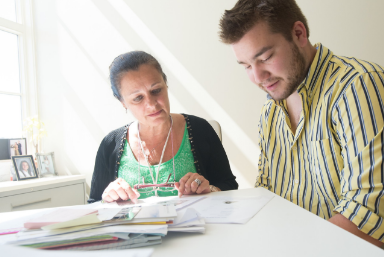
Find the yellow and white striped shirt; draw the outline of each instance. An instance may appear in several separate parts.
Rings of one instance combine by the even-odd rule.
[[[384,212],[383,186],[384,182],[384,135],[383,131],[384,119],[384,69],[376,64],[352,58],[336,56],[327,48],[318,43],[317,52],[304,81],[297,89],[302,101],[302,111],[295,135],[291,132],[286,102],[268,99],[262,110],[259,127],[260,139],[259,175],[256,181],[255,187],[262,186],[292,202],[327,220],[334,215],[334,211],[340,213],[353,222],[362,231],[384,242],[384,226],[383,222]]]

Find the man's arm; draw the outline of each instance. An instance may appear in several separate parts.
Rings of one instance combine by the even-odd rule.
[[[375,245],[375,246],[382,247],[384,246],[383,242],[382,242],[377,239],[375,239],[367,234],[359,230],[355,224],[342,215],[338,213],[330,219],[328,221],[334,224],[363,239]]]
[[[384,95],[384,74],[380,72],[368,72],[355,77],[352,82],[341,89],[341,94],[336,96],[336,103],[333,109],[332,116],[335,131],[340,142],[344,166],[340,174],[341,195],[334,212],[340,213],[330,220],[331,222],[376,245],[380,245],[384,240],[384,186],[384,168],[383,164],[384,148],[384,136],[383,132],[384,122],[384,107],[383,103]]]
[[[255,187],[263,187],[269,190],[271,190],[271,183],[269,175],[269,165],[266,153],[265,154],[266,145],[265,147],[264,134],[263,130],[264,132],[263,114],[263,110],[262,110],[259,123],[259,146],[260,152],[258,166],[258,175],[256,179]]]

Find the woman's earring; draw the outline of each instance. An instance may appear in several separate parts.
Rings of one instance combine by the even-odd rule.
[[[127,113],[127,108],[125,108],[126,110],[126,115]]]

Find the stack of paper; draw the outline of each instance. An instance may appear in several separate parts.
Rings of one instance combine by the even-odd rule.
[[[6,242],[10,244],[42,249],[66,250],[124,249],[159,244],[161,243],[161,237],[167,235],[167,223],[171,223],[177,215],[174,204],[159,204],[148,206],[138,207],[138,206],[111,208],[101,205],[97,208],[91,205],[86,210],[83,206],[77,209],[62,208],[47,212],[24,223],[24,226],[32,229],[27,229],[18,233],[16,239]],[[144,223],[150,225],[140,225]]]
[[[192,232],[205,233],[205,223],[245,223],[250,219],[272,199],[272,197],[248,197],[212,196],[208,198],[204,196],[188,196],[181,198],[175,197],[152,198],[141,200],[136,205],[130,201],[106,204],[98,203],[82,206],[76,206],[69,208],[58,208],[47,211],[41,211],[40,215],[35,215],[28,220],[20,219],[21,222],[11,221],[9,227],[0,224],[0,231],[11,232],[19,230],[23,226],[27,228],[14,235],[1,236],[7,239],[6,243],[12,245],[51,250],[86,250],[123,249],[154,245],[162,243],[162,238],[169,232]],[[0,244],[3,242],[0,236]]]

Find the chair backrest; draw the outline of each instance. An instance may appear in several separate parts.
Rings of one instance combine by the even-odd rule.
[[[214,120],[210,120],[208,121],[213,128],[217,134],[221,142],[222,142],[222,133],[220,124],[216,121]]]

